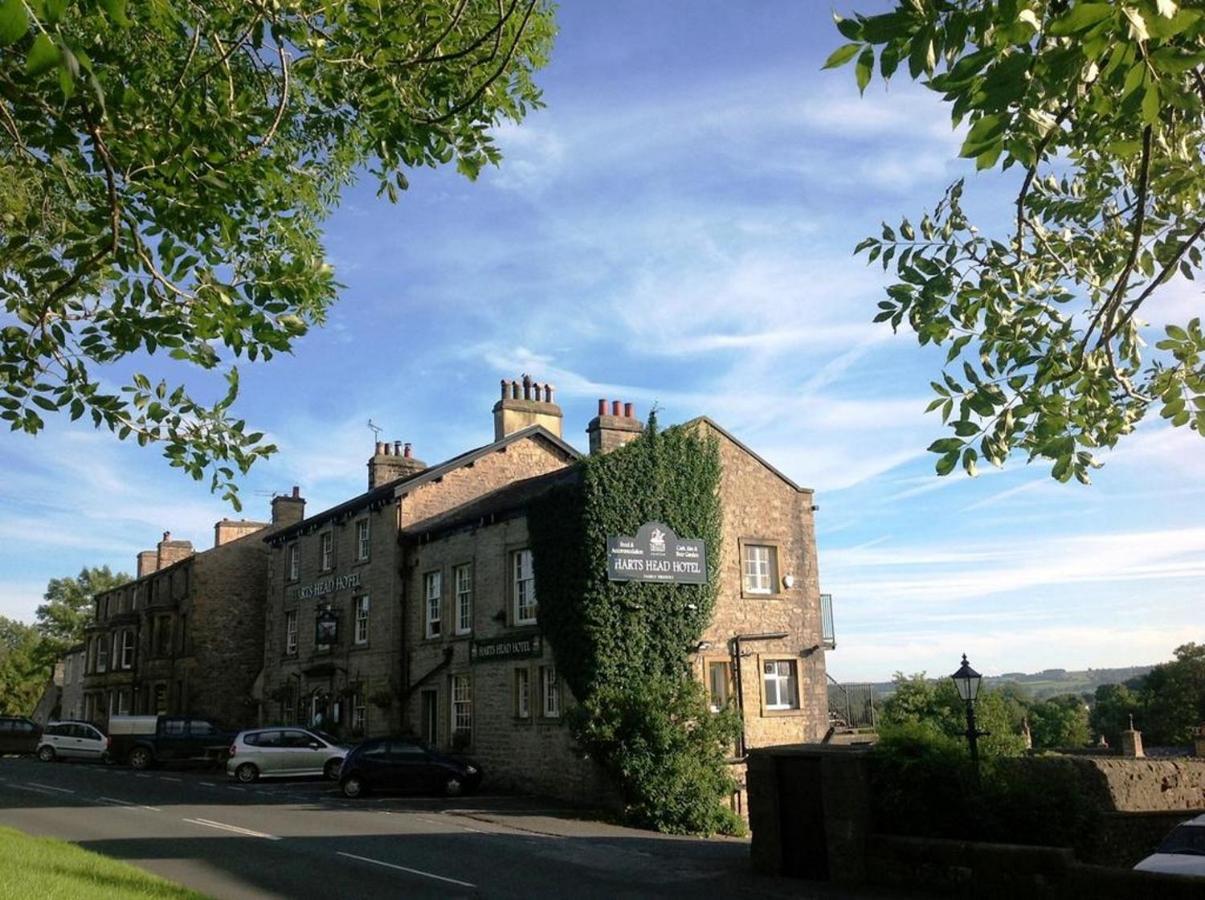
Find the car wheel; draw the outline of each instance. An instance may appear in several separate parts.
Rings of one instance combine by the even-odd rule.
[[[255,782],[259,776],[259,772],[256,766],[251,763],[243,763],[236,768],[235,773],[237,780],[241,783],[247,784]]]
[[[324,767],[324,778],[332,781],[338,779],[342,763],[342,759],[332,759],[327,761]]]
[[[130,753],[128,757],[128,761],[131,766],[136,769],[147,769],[151,765],[152,757],[150,751],[143,747],[136,747]]]
[[[40,760],[44,762],[50,762],[54,761],[56,755],[54,750],[50,745],[45,745],[37,750],[37,755]]]
[[[368,786],[359,775],[352,775],[345,779],[342,784],[342,790],[345,796],[352,799],[359,798],[368,792]]]
[[[447,778],[444,785],[445,795],[454,797],[462,794],[464,790],[464,785],[462,779],[458,776],[454,775]]]

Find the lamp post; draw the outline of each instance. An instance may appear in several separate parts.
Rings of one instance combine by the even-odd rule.
[[[967,736],[971,758],[976,771],[978,771],[978,754],[977,739],[982,733],[977,730],[974,709],[974,705],[979,689],[982,676],[970,667],[966,655],[962,654],[962,663],[958,671],[950,676],[955,684],[959,695],[966,705]]]

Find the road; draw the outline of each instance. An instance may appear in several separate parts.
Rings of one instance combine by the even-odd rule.
[[[576,818],[574,813],[530,798],[482,795],[464,798],[375,797],[348,802],[330,782],[296,781],[236,785],[216,770],[131,770],[126,767],[0,758],[0,822],[31,834],[53,836],[128,862],[219,898],[451,897],[456,896],[523,897],[559,896],[590,897],[696,896],[868,897],[888,894],[852,894],[829,886],[754,875],[749,869],[747,841],[672,837]]]

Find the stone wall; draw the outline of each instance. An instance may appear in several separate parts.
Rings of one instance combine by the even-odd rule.
[[[1205,810],[1205,759],[1193,758],[1151,759],[1098,758],[1082,757],[1078,759],[1097,770],[1103,777],[1115,811]]]

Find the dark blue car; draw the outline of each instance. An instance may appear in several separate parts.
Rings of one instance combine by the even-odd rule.
[[[477,790],[482,780],[482,770],[475,762],[439,753],[413,737],[387,737],[367,740],[353,749],[345,758],[340,773],[340,784],[345,796],[355,799],[373,790],[382,790],[412,793],[441,793],[452,796]]]

